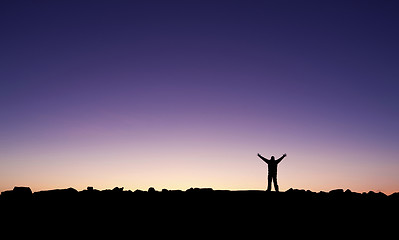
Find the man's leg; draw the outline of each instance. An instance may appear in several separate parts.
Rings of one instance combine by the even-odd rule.
[[[277,182],[277,175],[274,175],[273,177],[274,187],[276,192],[279,192],[279,188]]]
[[[271,191],[271,186],[272,176],[270,175],[268,175],[268,184],[267,191]]]

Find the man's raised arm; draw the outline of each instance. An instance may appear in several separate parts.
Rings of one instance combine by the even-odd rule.
[[[277,158],[277,163],[278,163],[282,160],[287,156],[287,154],[283,154],[283,156],[278,159]]]
[[[269,161],[269,160],[265,158],[258,153],[257,156],[262,159],[262,160],[266,162]]]

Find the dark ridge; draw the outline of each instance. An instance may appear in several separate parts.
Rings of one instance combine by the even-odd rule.
[[[396,229],[396,222],[392,220],[399,214],[399,192],[389,195],[373,192],[356,193],[349,190],[338,189],[327,192],[313,192],[308,190],[290,189],[284,192],[271,192],[256,190],[241,191],[217,190],[210,188],[190,188],[184,191],[150,188],[146,191],[140,190],[131,191],[118,186],[112,189],[98,190],[91,187],[81,191],[71,188],[34,192],[28,187],[16,187],[12,190],[2,192],[0,196],[0,206],[1,218],[6,222],[2,229],[20,229],[14,236],[20,236],[25,233],[31,239],[36,233],[47,235],[48,239],[52,239],[56,236],[70,236],[67,238],[83,238],[94,239],[98,238],[121,239],[144,235],[148,237],[161,236],[175,239],[177,232],[186,239],[199,238],[235,238],[252,239],[270,231],[271,237],[278,233],[287,234],[300,238],[308,238],[312,230],[315,234],[321,231],[331,237],[352,237],[357,239],[362,232],[366,238],[369,229],[383,237],[384,232],[391,236],[387,229]]]
[[[379,192],[377,193],[372,191],[360,193],[354,192],[350,190],[337,189],[326,192],[313,192],[309,190],[297,189],[290,189],[284,192],[270,192],[258,190],[239,190],[235,191],[227,190],[214,190],[211,188],[190,188],[185,191],[179,190],[172,190],[164,189],[158,191],[151,187],[146,191],[140,190],[126,190],[122,187],[116,187],[112,189],[100,190],[95,189],[89,186],[86,190],[78,191],[74,188],[47,190],[33,193],[29,187],[14,187],[14,189],[1,192],[0,197],[0,204],[4,204],[21,201],[25,202],[56,201],[82,201],[94,198],[97,200],[107,199],[108,200],[125,198],[129,200],[146,196],[159,197],[159,198],[176,196],[177,197],[193,196],[200,197],[210,197],[217,198],[228,197],[232,199],[243,196],[251,198],[273,199],[286,200],[365,200],[399,201],[399,191],[389,195]]]

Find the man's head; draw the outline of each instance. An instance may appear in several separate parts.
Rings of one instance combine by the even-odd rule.
[[[275,160],[275,157],[273,156],[271,156],[271,160]]]

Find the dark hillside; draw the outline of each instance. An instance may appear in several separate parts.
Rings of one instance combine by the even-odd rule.
[[[177,190],[167,190],[157,191],[151,187],[148,191],[126,191],[122,188],[117,187],[111,190],[97,190],[90,187],[86,190],[78,191],[72,188],[36,192],[32,193],[28,187],[16,187],[12,190],[3,192],[0,196],[0,210],[8,219],[12,219],[19,224],[24,223],[30,226],[56,228],[66,226],[97,232],[89,233],[102,236],[101,231],[109,232],[105,229],[132,229],[149,231],[150,236],[154,232],[176,230],[190,233],[194,235],[221,231],[228,236],[235,236],[234,231],[243,231],[256,237],[262,231],[288,231],[291,235],[293,230],[302,236],[304,229],[329,231],[333,234],[341,230],[347,233],[361,231],[382,229],[391,229],[395,224],[394,220],[399,212],[399,194],[395,193],[388,196],[383,193],[370,192],[366,193],[360,193],[339,189],[328,192],[315,192],[303,190],[290,189],[285,192],[245,191],[236,191],[190,188],[185,191]],[[115,234],[125,233],[121,230]]]

